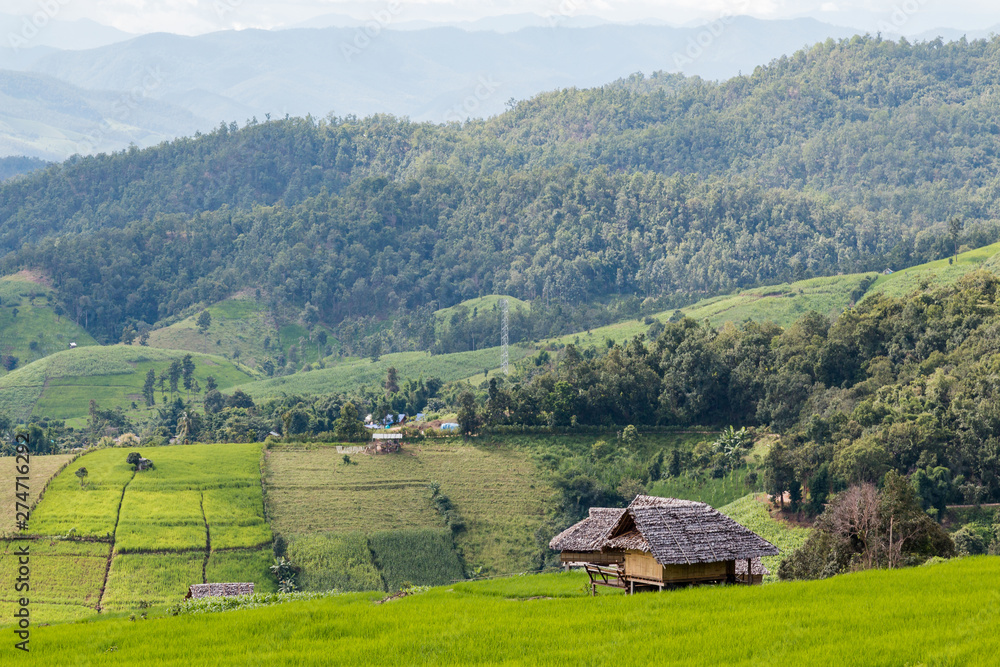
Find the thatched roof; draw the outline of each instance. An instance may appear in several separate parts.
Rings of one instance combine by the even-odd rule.
[[[633,549],[650,552],[661,565],[703,563],[755,558],[780,553],[775,546],[704,503],[639,496],[620,518],[604,544],[604,548]]]
[[[254,583],[210,583],[208,584],[196,584],[189,587],[187,598],[197,599],[216,596],[229,597],[243,595],[252,595],[254,592]]]
[[[550,548],[560,551],[585,552],[599,551],[604,543],[609,533],[626,510],[622,508],[591,508],[588,518],[582,520],[553,537],[549,544]]]

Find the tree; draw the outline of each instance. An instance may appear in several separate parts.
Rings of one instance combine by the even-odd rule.
[[[219,412],[225,407],[226,399],[217,389],[213,389],[206,392],[203,401],[204,410],[206,414],[215,414]]]
[[[200,333],[206,334],[211,324],[212,319],[210,314],[207,310],[203,310],[199,315],[196,321],[196,325]]]
[[[794,471],[791,464],[787,449],[782,440],[773,444],[765,457],[764,464],[765,486],[767,492],[771,497],[772,502],[777,500],[784,509],[784,493],[788,490],[794,478]]]
[[[143,397],[148,408],[155,404],[155,387],[156,375],[154,369],[148,369],[143,386]]]
[[[953,258],[957,259],[960,235],[963,228],[963,224],[960,218],[956,217],[952,217],[949,221],[948,225],[949,231],[949,236],[951,241]]]
[[[348,401],[341,408],[339,418],[334,421],[334,431],[337,438],[347,441],[354,441],[364,439],[367,435],[364,425],[360,418],[357,408],[352,402]]]
[[[14,370],[18,366],[19,359],[9,354],[5,354],[0,357],[0,362],[6,371],[10,371]]]
[[[181,361],[174,359],[171,363],[168,369],[168,375],[171,393],[176,393],[178,390],[178,383],[183,372]]]
[[[75,475],[77,476],[80,481],[81,488],[84,488],[85,480],[88,475],[88,471],[86,467],[81,467],[75,471]]]
[[[195,365],[193,361],[192,355],[188,354],[183,357],[182,364],[183,383],[186,390],[191,391],[193,379],[193,374],[195,370]]]
[[[398,392],[399,390],[397,371],[395,367],[388,367],[386,378],[384,385],[386,392],[390,394]]]
[[[480,423],[479,416],[477,412],[475,398],[471,392],[465,391],[459,398],[459,408],[457,418],[460,432],[465,435],[472,435],[478,430]]]
[[[137,466],[138,462],[142,458],[140,453],[133,451],[128,454],[126,460],[127,464],[132,465],[133,467]]]
[[[226,399],[226,406],[228,407],[243,408],[250,409],[255,407],[254,401],[250,396],[240,389],[236,389],[231,396]]]
[[[215,377],[211,375],[206,377],[206,391],[210,391],[214,390],[218,388],[217,382]]]

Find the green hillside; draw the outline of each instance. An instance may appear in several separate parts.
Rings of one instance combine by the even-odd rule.
[[[348,594],[220,613],[203,613],[135,620],[113,618],[34,629],[32,636],[32,660],[42,665],[101,664],[203,665],[260,663],[278,665],[344,665],[595,664],[614,656],[624,664],[730,665],[736,667],[766,664],[819,665],[986,665],[1000,652],[1000,610],[995,602],[1000,560],[981,556],[915,569],[863,572],[824,580],[762,586],[697,587],[660,594],[586,596],[580,574],[519,577],[492,582],[446,586],[379,605],[371,604],[380,594]]]
[[[958,254],[956,258],[947,258],[903,269],[887,275],[880,275],[868,293],[880,293],[896,297],[901,297],[929,286],[936,287],[955,283],[961,277],[971,271],[983,268],[1000,274],[1000,243],[993,244]]]
[[[326,345],[319,345],[316,335],[319,331],[330,332],[322,327],[317,327],[311,332],[300,324],[288,323],[278,326],[263,304],[248,294],[242,294],[209,306],[182,320],[150,332],[148,346],[174,350],[184,350],[234,359],[252,368],[259,368],[267,359],[273,363],[280,357],[288,355],[291,348],[295,345],[298,365],[314,362],[326,355]],[[210,324],[204,332],[196,325],[201,312],[209,312]],[[327,345],[336,348],[338,342],[329,336]]]
[[[19,368],[51,354],[68,349],[71,342],[75,342],[79,347],[95,345],[96,341],[81,327],[63,313],[53,290],[38,275],[28,271],[0,278],[0,355],[8,355],[17,358]],[[7,369],[0,365],[0,374],[6,373]]]
[[[153,410],[143,406],[142,390],[147,372],[151,369],[158,374],[165,371],[172,361],[182,359],[187,352],[134,346],[115,345],[111,346],[95,346],[61,351],[32,363],[0,378],[0,412],[17,419],[26,419],[33,415],[61,419],[86,418],[92,398],[104,409],[118,407],[129,408],[134,401],[139,411]],[[193,358],[195,365],[194,377],[203,389],[206,385],[208,376],[213,376],[221,389],[251,379],[251,375],[220,356],[195,354]],[[157,385],[157,401],[161,403],[163,397]]]
[[[436,377],[446,381],[462,379],[478,374],[481,378],[484,369],[496,369],[500,362],[500,348],[489,348],[471,352],[434,355],[424,352],[408,352],[383,355],[375,363],[368,359],[358,359],[341,361],[330,367],[242,384],[237,387],[255,398],[300,394],[314,394],[355,391],[361,387],[380,385],[385,379],[388,367],[395,367],[401,378]],[[511,363],[530,354],[534,350],[520,346],[512,346],[509,352]]]

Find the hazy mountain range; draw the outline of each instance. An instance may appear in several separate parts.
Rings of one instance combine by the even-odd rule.
[[[161,33],[133,37],[111,28],[89,31],[54,22],[26,46],[0,51],[0,130],[0,155],[26,155],[58,160],[73,154],[120,149],[132,143],[142,146],[234,121],[241,123],[253,117],[390,113],[421,121],[456,121],[500,113],[508,99],[524,99],[544,90],[601,85],[636,72],[677,71],[710,79],[728,78],[827,38],[846,38],[860,31],[807,18],[769,21],[740,16],[701,26],[629,25],[608,23],[594,17],[545,17],[521,13],[445,27],[413,23],[374,28],[348,16],[327,15],[290,29],[226,31],[192,37]],[[68,30],[78,38],[62,42],[55,37]]]

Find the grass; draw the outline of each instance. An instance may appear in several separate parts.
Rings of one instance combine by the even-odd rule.
[[[203,581],[202,571],[205,554],[196,552],[165,554],[128,554],[116,555],[112,561],[102,606],[110,610],[123,610],[141,608],[145,606],[167,604],[180,602],[187,592],[189,586]]]
[[[954,262],[950,263],[947,258],[897,271],[889,275],[881,275],[869,291],[869,293],[882,293],[888,296],[901,297],[921,289],[925,282],[935,287],[953,283],[967,273],[982,268],[1000,272],[995,256],[1000,252],[1000,242],[959,254]]]
[[[252,549],[240,549],[212,552],[208,561],[206,569],[206,578],[208,583],[243,582],[253,582],[255,586],[255,593],[272,593],[277,591],[277,584],[269,569],[273,562],[273,556],[270,546]]]
[[[31,455],[29,462],[29,479],[27,483],[29,490],[29,506],[36,503],[39,495],[54,475],[74,457],[70,455],[47,455],[41,456]],[[15,479],[18,475],[16,468],[24,464],[17,461],[15,457],[0,457],[0,479],[6,480],[3,501],[3,506],[10,509],[0,516],[0,536],[13,534],[16,530],[15,515],[13,509],[17,501],[15,494],[25,490],[16,488]]]
[[[458,380],[482,373],[485,368],[493,369],[500,366],[500,348],[490,348],[481,350],[441,355],[431,355],[425,352],[408,352],[383,355],[375,363],[368,359],[357,359],[338,362],[326,368],[242,384],[238,387],[256,399],[276,396],[302,394],[306,395],[355,391],[362,387],[381,384],[385,379],[387,369],[395,366],[401,379],[411,379],[437,377],[445,381]],[[531,350],[518,346],[512,346],[509,352],[511,363],[526,356]]]
[[[361,531],[340,533],[319,533],[294,535],[290,540],[287,552],[288,559],[302,569],[298,579],[299,587],[305,591],[325,591],[329,590],[354,591],[384,590],[385,585],[373,561],[367,538]]]
[[[158,374],[166,370],[172,361],[182,359],[187,352],[134,346],[115,345],[90,347],[62,351],[28,365],[0,378],[0,410],[16,419],[26,419],[32,416],[67,419],[88,417],[90,400],[96,400],[100,407],[129,409],[133,402],[139,407],[131,411],[134,416],[154,415],[156,408],[146,408],[141,397],[147,371],[151,369]],[[214,376],[220,388],[225,388],[252,378],[249,374],[222,357],[194,354],[195,367],[194,377],[203,389],[206,385],[208,376]],[[162,393],[157,389],[157,400],[162,401]]]
[[[777,556],[762,557],[762,561],[771,573],[765,577],[765,582],[777,581],[778,567],[782,561],[803,544],[811,533],[810,529],[796,527],[772,518],[763,499],[753,493],[716,509],[753,531],[779,548],[782,553]]]
[[[97,345],[96,341],[81,327],[67,317],[56,315],[53,290],[41,282],[41,277],[30,272],[23,271],[17,274],[0,278],[0,354],[11,355],[18,358],[21,367],[54,353],[68,349],[70,343],[75,342],[80,347]],[[7,374],[6,370],[0,367],[0,374]]]
[[[456,540],[467,564],[500,573],[531,570],[537,561],[538,548],[533,535],[543,521],[544,504],[553,492],[524,452],[502,447],[481,448],[448,441],[405,445],[403,454],[388,456],[355,456],[348,465],[333,446],[302,450],[278,448],[267,451],[266,478],[269,515],[275,532],[288,536],[310,533],[335,533],[370,532],[416,528],[444,528],[444,520],[430,502],[429,483],[438,482],[441,492],[450,498],[467,526]]]
[[[469,319],[476,310],[482,313],[491,311],[495,308],[500,309],[500,300],[507,299],[510,312],[520,309],[527,312],[531,306],[530,302],[524,301],[507,295],[488,295],[467,300],[456,305],[438,310],[434,312],[436,334],[440,335],[450,326],[451,318],[465,309],[465,317]]]
[[[247,294],[240,294],[207,307],[182,320],[152,331],[148,341],[149,346],[172,350],[185,350],[202,354],[218,355],[231,359],[238,358],[240,362],[256,369],[267,358],[275,359],[281,353],[287,354],[292,345],[299,346],[299,339],[304,337],[307,343],[300,347],[299,363],[315,362],[323,355],[317,343],[310,339],[310,331],[298,324],[288,324],[278,327],[264,305]],[[203,310],[211,315],[211,323],[204,333],[197,328],[197,320]],[[335,347],[339,344],[327,330],[329,344]]]
[[[369,538],[369,544],[376,564],[389,591],[395,591],[414,585],[437,585],[465,579],[464,569],[455,549],[455,544],[450,531],[439,529],[410,529],[374,533]]]
[[[89,607],[92,614],[96,608],[105,572],[110,545],[105,543],[43,540],[16,540],[0,542],[0,609],[4,610],[0,617],[5,621],[11,617],[6,612],[6,607],[12,607],[21,595],[15,589],[18,567],[17,548],[27,546],[29,551],[30,579],[30,599],[32,603],[62,604]]]
[[[717,508],[732,502],[746,495],[749,490],[745,482],[747,467],[729,473],[721,478],[714,478],[708,475],[695,477],[683,474],[678,477],[658,481],[653,483],[648,490],[651,495],[692,500],[705,503]]]
[[[232,663],[305,665],[494,664],[599,664],[613,657],[623,664],[731,665],[737,667],[764,664],[841,665],[991,665],[1000,651],[999,558],[978,557],[907,570],[862,572],[819,581],[782,583],[770,586],[697,587],[662,593],[510,601],[501,596],[469,595],[447,586],[380,605],[372,605],[368,594],[351,594],[226,613],[186,615],[131,622],[126,619],[107,619],[35,629],[32,635],[32,660],[38,664],[109,664],[188,665]],[[546,580],[538,586],[541,591],[552,585]]]
[[[451,587],[455,592],[472,595],[497,597],[508,599],[527,599],[540,597],[559,598],[588,597],[591,593],[589,579],[581,569],[573,571],[538,574],[527,574],[477,581],[458,582]],[[623,589],[604,587],[599,589],[599,595],[624,595]]]

